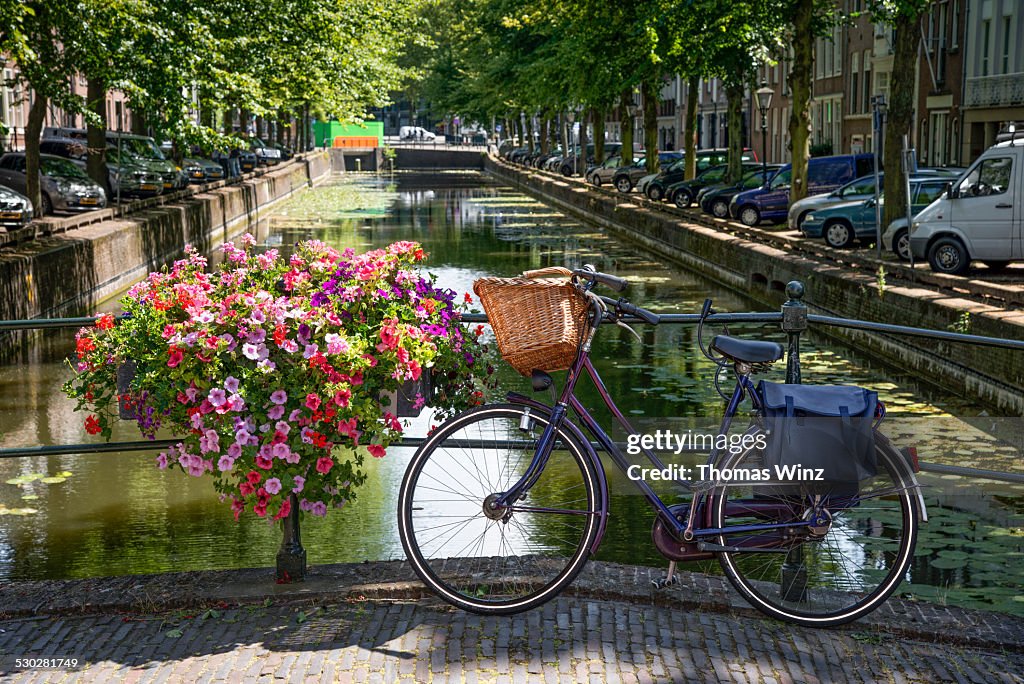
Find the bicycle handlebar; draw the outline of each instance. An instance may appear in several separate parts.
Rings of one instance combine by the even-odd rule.
[[[622,278],[608,274],[598,272],[593,269],[593,267],[589,265],[581,269],[577,269],[573,270],[572,274],[577,277],[584,278],[593,282],[602,284],[618,292],[625,290],[628,286],[628,281]]]
[[[635,305],[624,299],[615,300],[608,297],[601,297],[602,301],[607,305],[614,308],[616,312],[636,317],[649,324],[656,325],[660,322],[660,315]]]

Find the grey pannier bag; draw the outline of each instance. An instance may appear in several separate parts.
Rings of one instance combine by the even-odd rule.
[[[874,420],[881,412],[876,392],[853,386],[781,384],[761,381],[757,388],[762,401],[767,438],[763,464],[771,470],[772,480],[779,474],[800,472],[803,476],[798,484],[791,478],[779,478],[788,484],[797,484],[818,493],[855,494],[858,490],[858,483],[877,474],[877,459],[874,438]],[[808,471],[815,477],[813,482],[806,482]]]

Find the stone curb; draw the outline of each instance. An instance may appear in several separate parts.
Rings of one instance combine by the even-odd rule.
[[[352,600],[430,599],[434,597],[418,580],[403,560],[352,564],[335,564],[312,567],[304,583],[275,584],[273,568],[203,571],[84,579],[13,582],[0,586],[0,619],[13,619],[39,616],[131,612],[151,613],[224,604],[285,603],[316,603]],[[1004,614],[891,598],[883,607],[859,621],[839,629],[846,631],[886,633],[916,640],[1024,653],[1024,618]],[[564,594],[571,596],[758,617],[764,617],[745,602],[723,577],[679,571],[680,585],[664,590],[655,590],[651,581],[664,576],[664,569],[591,561]]]

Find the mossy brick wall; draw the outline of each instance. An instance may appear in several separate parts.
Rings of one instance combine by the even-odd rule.
[[[926,289],[902,284],[882,285],[876,276],[807,258],[686,221],[661,211],[540,174],[526,172],[488,159],[487,170],[510,185],[550,201],[571,212],[764,304],[767,309],[774,309],[785,301],[785,283],[798,279],[806,285],[805,301],[813,313],[944,331],[959,327],[963,312],[970,312],[969,330],[972,334],[1017,340],[1024,339],[1024,312],[1006,310]],[[1024,412],[1024,351],[961,344],[822,326],[813,326],[929,383],[1018,416]],[[805,375],[806,383],[815,379]]]
[[[308,158],[296,160],[261,176],[133,213],[125,218],[99,222],[69,232],[40,239],[0,252],[0,320],[81,315],[99,302],[119,293],[146,274],[180,257],[185,244],[193,244],[201,250],[208,250],[246,230],[254,230],[268,207],[297,191],[330,176],[330,159],[326,153],[316,153]]]

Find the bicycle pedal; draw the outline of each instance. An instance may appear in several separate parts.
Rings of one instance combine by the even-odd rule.
[[[681,581],[678,575],[673,575],[675,576],[652,580],[652,585],[657,589],[664,589],[670,586],[677,586],[681,585]]]

